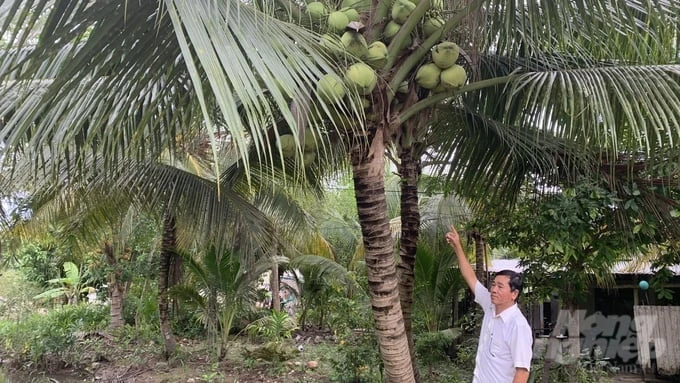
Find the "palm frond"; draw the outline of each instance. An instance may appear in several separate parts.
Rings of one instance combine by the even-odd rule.
[[[351,272],[346,268],[334,261],[327,258],[315,255],[301,255],[290,261],[290,266],[294,268],[308,269],[312,269],[317,276],[334,280],[342,281],[346,286],[359,287],[353,277]]]
[[[203,0],[190,3],[172,0],[136,2],[118,1],[96,2],[77,0],[52,6],[48,1],[13,0],[4,3],[0,15],[1,33],[10,37],[0,55],[0,83],[5,91],[12,91],[14,96],[0,101],[0,112],[5,120],[0,132],[7,145],[4,150],[19,150],[27,142],[32,149],[50,147],[53,156],[72,161],[84,152],[104,155],[103,165],[117,163],[124,156],[156,156],[165,149],[176,150],[175,137],[208,126],[211,133],[226,133],[247,163],[247,151],[253,142],[256,148],[272,148],[263,127],[274,126],[280,113],[288,126],[297,126],[296,116],[289,109],[289,102],[309,99],[314,93],[316,80],[326,73],[335,72],[334,63],[320,47],[318,35],[301,27],[278,20],[238,0],[219,2]],[[312,118],[309,127],[321,132],[320,118]],[[40,31],[36,44],[28,41],[29,32]],[[319,117],[331,111],[323,106],[313,110]],[[217,146],[216,137],[210,134],[213,146]],[[189,123],[204,120],[206,125]],[[38,21],[44,14],[46,21],[42,24]],[[34,151],[27,154],[38,156],[40,152]]]
[[[432,139],[440,145],[434,148],[434,164],[436,168],[436,174],[444,174],[462,195],[484,195],[490,197],[498,195],[515,196],[528,179],[537,174],[546,177],[557,177],[556,169],[570,169],[582,162],[577,151],[565,141],[553,138],[548,134],[520,125],[509,126],[466,108],[453,105],[449,108],[444,110],[433,125]]]
[[[528,73],[513,81],[505,92],[508,96],[504,106],[509,124],[531,127],[552,133],[559,137],[572,139],[584,145],[608,148],[613,154],[623,150],[642,148],[650,153],[655,149],[678,143],[680,135],[680,65],[658,65],[654,66],[613,66]]]
[[[556,52],[567,53],[595,61],[615,59],[638,64],[653,64],[677,61],[678,16],[680,12],[680,6],[676,1],[638,0],[598,0],[554,1],[546,0],[534,2],[493,0],[487,4],[486,11],[488,23],[486,33],[487,45],[484,50],[514,57],[539,57],[549,62],[551,54]]]

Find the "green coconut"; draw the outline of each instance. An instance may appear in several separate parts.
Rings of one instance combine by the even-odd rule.
[[[321,36],[320,44],[332,53],[338,55],[343,55],[345,51],[345,48],[339,36],[335,34],[326,33]]]
[[[327,23],[329,31],[335,33],[340,33],[344,31],[350,21],[348,17],[344,12],[340,11],[334,11],[329,14]]]
[[[361,12],[369,10],[371,7],[371,0],[343,0],[341,4],[341,9],[344,8],[353,8]]]
[[[447,87],[440,83],[438,86],[431,90],[432,93],[435,94],[444,92],[450,89],[447,88]]]
[[[451,42],[443,42],[433,47],[432,52],[432,61],[441,69],[445,69],[450,67],[454,65],[458,59],[459,53],[459,48],[455,43]]]
[[[408,93],[409,87],[409,83],[408,81],[404,81],[402,82],[401,82],[397,90],[397,92],[402,93]]]
[[[310,151],[312,152],[304,152],[303,155],[303,165],[306,167],[311,165],[315,160],[317,155],[315,151]]]
[[[308,129],[305,130],[304,145],[304,152],[315,151],[317,147],[317,142],[313,133]]]
[[[360,21],[361,19],[360,12],[353,8],[345,8],[340,10],[347,15],[350,22],[355,21]]]
[[[329,74],[322,77],[317,84],[317,91],[319,98],[323,101],[327,103],[331,103],[336,101],[340,99],[345,96],[346,90],[343,83],[340,78],[333,74]]]
[[[447,89],[453,89],[461,87],[466,82],[467,76],[465,70],[462,66],[458,65],[454,65],[446,69],[441,72],[440,77],[441,84]]]
[[[345,73],[345,80],[348,86],[352,88],[356,88],[359,93],[364,95],[369,94],[373,91],[377,82],[377,76],[374,70],[366,64],[362,63],[357,63],[350,66]]]
[[[429,63],[420,67],[416,73],[415,79],[417,84],[426,89],[433,89],[439,86],[441,69],[433,63]]]
[[[355,31],[347,31],[341,36],[341,41],[344,48],[347,53],[361,59],[365,58],[368,52],[368,48],[367,43],[365,38],[362,34]]]
[[[409,16],[416,6],[415,4],[407,0],[396,0],[393,5],[391,11],[391,16],[394,21],[400,24],[404,24]]]
[[[383,30],[383,35],[384,39],[388,44],[393,38],[399,31],[401,27],[401,24],[394,22],[396,21],[391,20],[386,24],[384,29]]]
[[[296,148],[296,140],[292,134],[284,134],[279,136],[279,140],[277,141],[277,145],[283,156],[288,157],[294,155]]]
[[[388,55],[388,51],[387,47],[383,42],[379,41],[375,41],[368,46],[366,58],[366,62],[374,68],[379,69],[383,68],[387,61]]]
[[[427,38],[438,30],[443,27],[444,23],[445,23],[443,19],[439,17],[432,17],[425,20],[422,27],[423,34],[425,38]]]
[[[306,9],[307,14],[309,15],[312,20],[317,21],[321,20],[327,15],[329,11],[325,4],[319,1],[314,1],[316,2],[311,2],[307,4]]]

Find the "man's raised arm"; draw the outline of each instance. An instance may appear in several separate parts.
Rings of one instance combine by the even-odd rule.
[[[471,290],[474,293],[476,285],[478,280],[476,276],[475,272],[463,251],[459,235],[454,226],[450,226],[450,231],[446,235],[446,241],[455,251],[458,261],[461,274]]]

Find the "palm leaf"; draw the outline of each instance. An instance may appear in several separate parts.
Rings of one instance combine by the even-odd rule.
[[[579,160],[578,151],[565,141],[554,138],[548,134],[519,125],[513,126],[504,124],[466,108],[453,106],[443,110],[433,125],[431,138],[440,145],[434,149],[433,161],[438,170],[437,174],[445,174],[462,195],[472,195],[478,193],[483,193],[488,196],[500,195],[509,196],[517,196],[520,189],[534,175],[554,178],[558,176],[554,169],[568,169],[573,168],[572,164],[586,163]]]
[[[181,1],[136,2],[118,1],[92,3],[84,0],[64,2],[53,8],[48,2],[14,0],[4,5],[0,14],[1,34],[21,36],[27,31],[40,30],[39,43],[32,46],[27,39],[19,38],[8,41],[6,49],[0,53],[0,82],[6,88],[17,89],[13,98],[0,101],[0,111],[7,120],[0,132],[6,140],[7,149],[17,150],[22,143],[30,143],[32,148],[49,147],[53,156],[70,163],[86,153],[100,153],[104,155],[103,165],[119,162],[121,156],[140,155],[155,157],[166,148],[175,149],[174,137],[179,134],[185,135],[200,127],[186,122],[204,119],[211,132],[225,132],[248,164],[247,153],[253,142],[256,148],[273,148],[263,127],[283,128],[276,123],[280,114],[288,126],[298,127],[296,116],[288,108],[292,100],[303,106],[313,94],[315,81],[326,73],[335,71],[329,56],[319,49],[318,35],[298,26],[277,20],[264,12],[274,11],[271,7],[256,9],[237,0],[216,3],[205,0],[189,3]],[[330,112],[328,107],[322,106],[311,111],[320,117]],[[320,131],[322,118],[313,117],[309,126]],[[45,85],[44,92],[17,91],[22,87],[36,88]],[[46,22],[41,26],[36,15],[46,15]],[[211,133],[210,140],[215,148],[218,143]],[[292,130],[301,143],[297,128]],[[270,158],[272,154],[267,150],[263,155]]]
[[[346,268],[334,261],[327,258],[315,255],[301,255],[290,261],[290,266],[293,268],[297,268],[313,270],[313,273],[319,278],[326,280],[336,280],[341,281],[345,286],[358,287],[352,273]]]
[[[488,3],[486,8],[489,19],[486,32],[487,49],[494,49],[498,54],[516,57],[538,57],[549,60],[549,54],[557,52],[570,54],[596,60],[617,58],[628,62],[649,64],[678,59],[671,54],[679,48],[673,38],[677,33],[677,18],[680,11],[680,5],[673,1],[628,0],[620,1],[608,0],[544,1],[532,2],[493,0]]]

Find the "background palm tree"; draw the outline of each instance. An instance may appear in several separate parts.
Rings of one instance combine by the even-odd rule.
[[[260,275],[269,269],[272,262],[283,262],[286,258],[268,259],[262,259],[251,266],[242,265],[240,261],[240,255],[229,252],[218,252],[215,247],[211,247],[197,257],[185,256],[186,266],[191,275],[184,284],[176,286],[171,289],[171,294],[198,310],[198,316],[208,330],[209,336],[219,358],[223,355],[235,316],[240,312],[248,311],[253,309],[258,298],[256,282]]]

